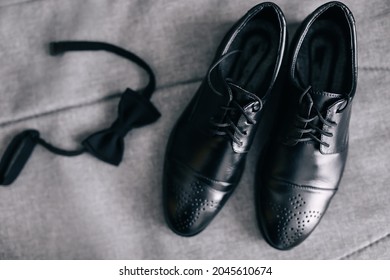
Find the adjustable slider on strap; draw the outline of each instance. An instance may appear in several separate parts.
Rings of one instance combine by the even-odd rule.
[[[4,185],[4,186],[12,184],[13,182],[18,176],[31,155],[38,141],[39,137],[39,132],[35,130],[26,130],[21,133],[15,136],[11,142],[8,146],[0,162],[0,185]]]
[[[66,150],[58,148],[47,142],[40,137],[40,133],[36,130],[25,130],[14,137],[11,142],[8,146],[0,162],[0,185],[8,185],[12,184],[19,175],[26,163],[30,157],[36,145],[38,144],[42,146],[52,153],[59,155],[71,157],[72,156],[77,156],[85,152],[84,148],[77,150]]]

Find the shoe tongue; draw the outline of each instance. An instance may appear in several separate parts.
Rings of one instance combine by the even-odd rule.
[[[242,106],[244,107],[249,104],[255,101],[253,97],[243,88],[238,86],[231,86],[233,97],[233,99]]]
[[[226,103],[229,99],[228,93],[227,95],[226,93],[226,86],[227,86],[221,68],[220,70],[220,66],[218,66],[216,70],[211,72],[210,75],[210,80],[213,87],[217,92],[219,92],[221,97],[226,100]]]
[[[240,107],[244,108],[250,104],[256,101],[246,89],[230,81],[229,82],[229,88],[230,86],[232,96],[232,100],[240,105]],[[238,110],[235,110],[231,111],[229,116],[231,120],[235,123],[237,122],[242,114],[243,113]]]
[[[332,105],[339,100],[343,98],[343,94],[339,94],[322,91],[314,90],[312,87],[304,97],[298,109],[298,114],[301,116],[306,118],[313,117],[318,113],[313,107],[317,108],[321,114],[326,114],[326,110]]]

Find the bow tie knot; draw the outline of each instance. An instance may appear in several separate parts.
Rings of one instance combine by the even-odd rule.
[[[122,95],[118,108],[118,117],[109,128],[93,134],[83,141],[83,145],[88,152],[101,160],[114,165],[118,165],[122,161],[124,149],[124,143],[123,139],[132,128],[136,128],[155,122],[161,115],[149,99],[138,93],[127,88],[126,90]]]

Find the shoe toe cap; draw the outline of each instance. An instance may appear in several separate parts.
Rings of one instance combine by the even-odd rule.
[[[217,214],[227,199],[228,193],[217,190],[215,184],[201,178],[192,172],[186,171],[176,166],[164,174],[164,209],[167,222],[171,229],[176,233],[183,236],[192,236],[201,232],[213,219]]]
[[[262,231],[267,242],[273,247],[282,250],[288,250],[300,244],[311,234],[318,224],[326,210],[331,199],[334,194],[335,190],[327,190],[308,187],[302,187],[279,182],[267,187],[261,194],[261,200],[259,212],[260,224]]]

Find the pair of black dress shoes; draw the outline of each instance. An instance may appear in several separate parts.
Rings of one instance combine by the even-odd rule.
[[[254,7],[234,25],[224,38],[217,51],[214,61],[196,94],[180,118],[171,134],[167,149],[163,179],[165,216],[170,228],[179,235],[192,236],[202,231],[218,213],[238,185],[245,166],[246,156],[250,149],[257,129],[264,116],[264,109],[269,103],[269,99],[280,92],[280,108],[275,114],[274,132],[269,138],[265,154],[257,171],[256,202],[259,224],[266,241],[275,248],[285,250],[300,244],[317,227],[338,187],[347,158],[348,142],[348,131],[352,102],[356,90],[357,64],[355,22],[350,10],[341,2],[330,2],[320,7],[307,17],[298,29],[292,42],[290,56],[286,64],[287,31],[285,18],[280,8],[273,3],[263,3]],[[260,137],[268,137],[260,132]]]

